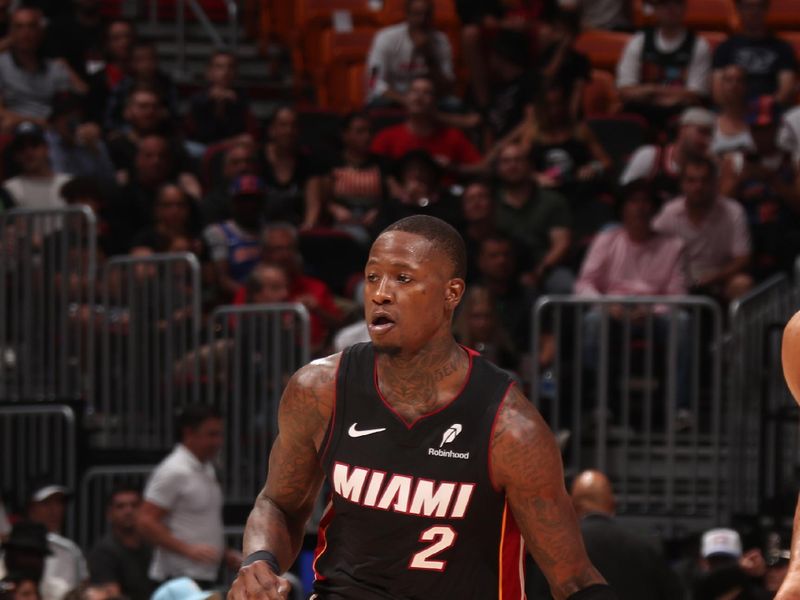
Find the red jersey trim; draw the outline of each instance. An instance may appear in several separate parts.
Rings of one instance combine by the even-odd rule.
[[[319,581],[327,579],[317,571],[317,562],[327,549],[328,542],[327,537],[327,530],[334,516],[334,510],[332,498],[328,502],[319,524],[317,545],[315,549],[312,567],[314,574],[315,581]]]
[[[524,541],[507,501],[506,501],[503,512],[501,536],[499,545],[498,570],[498,600],[526,600],[524,583],[525,573],[524,559],[525,555]]]
[[[413,422],[409,423],[391,406],[382,393],[379,384],[377,366],[377,354],[374,361],[373,373],[374,387],[384,406],[410,431],[416,424],[425,419],[433,416],[441,412],[453,404],[462,394],[466,388],[470,380],[473,367],[474,357],[478,353],[463,346],[459,346],[468,354],[469,360],[468,371],[460,389],[450,401],[432,412],[417,417]]]

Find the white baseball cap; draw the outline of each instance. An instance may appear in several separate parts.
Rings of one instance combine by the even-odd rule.
[[[726,528],[717,528],[705,532],[702,537],[701,550],[701,554],[703,558],[707,558],[713,555],[726,555],[734,558],[738,558],[742,556],[742,543],[739,534],[734,530]]]

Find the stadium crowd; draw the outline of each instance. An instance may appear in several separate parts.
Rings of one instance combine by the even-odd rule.
[[[407,0],[405,20],[377,32],[365,62],[364,110],[341,116],[336,145],[325,147],[301,132],[305,105],[276,105],[264,124],[255,117],[246,90],[238,87],[236,52],[218,48],[208,61],[205,86],[187,96],[159,63],[158,47],[137,37],[135,24],[123,19],[103,19],[99,0],[0,2],[0,210],[89,205],[98,219],[98,259],[179,251],[193,253],[202,264],[204,312],[223,304],[300,302],[310,311],[313,354],[319,356],[369,338],[359,310],[361,268],[371,242],[385,226],[404,216],[423,213],[440,217],[460,229],[469,250],[468,292],[454,326],[459,339],[510,371],[522,373],[531,347],[531,308],[545,294],[650,296],[700,294],[728,304],[774,273],[791,272],[800,250],[800,114],[796,57],[791,46],[766,29],[767,0],[737,0],[741,29],[715,48],[684,24],[685,0],[651,0],[654,26],[632,35],[617,66],[616,89],[623,114],[619,129],[596,130],[587,109],[593,87],[591,59],[574,48],[582,27],[634,31],[628,0],[455,0],[462,26],[457,56],[447,35],[436,29],[434,0]],[[13,531],[0,514],[9,597],[14,600],[127,597],[148,598],[149,540],[197,562],[207,562],[201,547],[183,548],[158,528],[159,512],[141,531],[133,514],[141,503],[141,490],[118,490],[108,501],[110,532],[89,555],[89,570],[76,545],[60,536],[67,490],[52,484],[31,486]],[[738,533],[718,530],[702,540],[702,558],[689,566],[677,589],[694,589],[692,598],[768,598],[778,587],[788,539],[745,553]],[[23,549],[38,566],[46,555],[63,570],[29,583]],[[646,143],[624,156],[614,152],[613,140],[633,126]],[[545,333],[536,343],[542,370],[553,360],[553,343]],[[170,490],[151,491],[145,501],[166,511]],[[613,500],[583,513],[613,515]],[[206,459],[184,452],[183,461],[199,465]],[[587,318],[587,346],[591,348],[593,323]],[[188,574],[205,586],[215,579]]]

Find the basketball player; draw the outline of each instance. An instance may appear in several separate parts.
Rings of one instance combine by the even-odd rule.
[[[463,295],[466,255],[463,240],[453,228],[432,216],[413,216],[394,223],[374,241],[365,270],[365,313],[372,343],[356,345],[339,354],[313,362],[293,375],[283,395],[279,415],[279,434],[271,452],[267,482],[248,519],[244,540],[245,558],[228,600],[287,599],[290,586],[279,575],[292,564],[300,548],[305,525],[324,477],[328,477],[333,496],[321,521],[315,571],[316,600],[436,599],[441,600],[523,598],[523,553],[526,544],[544,573],[556,600],[601,600],[617,598],[587,558],[576,517],[564,486],[560,454],[553,437],[540,415],[504,372],[456,343],[450,331],[453,314]]]
[[[800,312],[797,312],[789,321],[784,331],[782,346],[782,359],[784,375],[788,386],[796,402],[800,403]],[[784,582],[774,600],[800,600],[800,499],[799,499],[794,521],[794,537],[791,550],[791,556],[789,570]]]

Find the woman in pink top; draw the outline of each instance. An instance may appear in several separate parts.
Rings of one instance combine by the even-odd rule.
[[[637,180],[625,186],[621,193],[621,206],[622,226],[609,229],[597,235],[590,247],[575,287],[575,294],[588,297],[613,296],[668,296],[685,295],[687,291],[683,241],[677,237],[656,232],[650,224],[655,213],[655,197],[649,184],[643,180]],[[689,378],[691,363],[689,335],[691,325],[689,316],[683,310],[669,314],[666,306],[639,305],[628,309],[632,339],[640,339],[646,336],[648,310],[654,312],[652,333],[657,347],[666,352],[672,319],[676,321],[677,367],[676,399],[679,424],[687,424],[691,421]],[[596,306],[585,314],[583,323],[584,339],[583,355],[585,365],[593,372],[597,371],[601,349],[600,342],[602,320],[609,317],[609,337],[622,335],[626,309],[621,305],[611,305],[607,311],[608,317]]]

